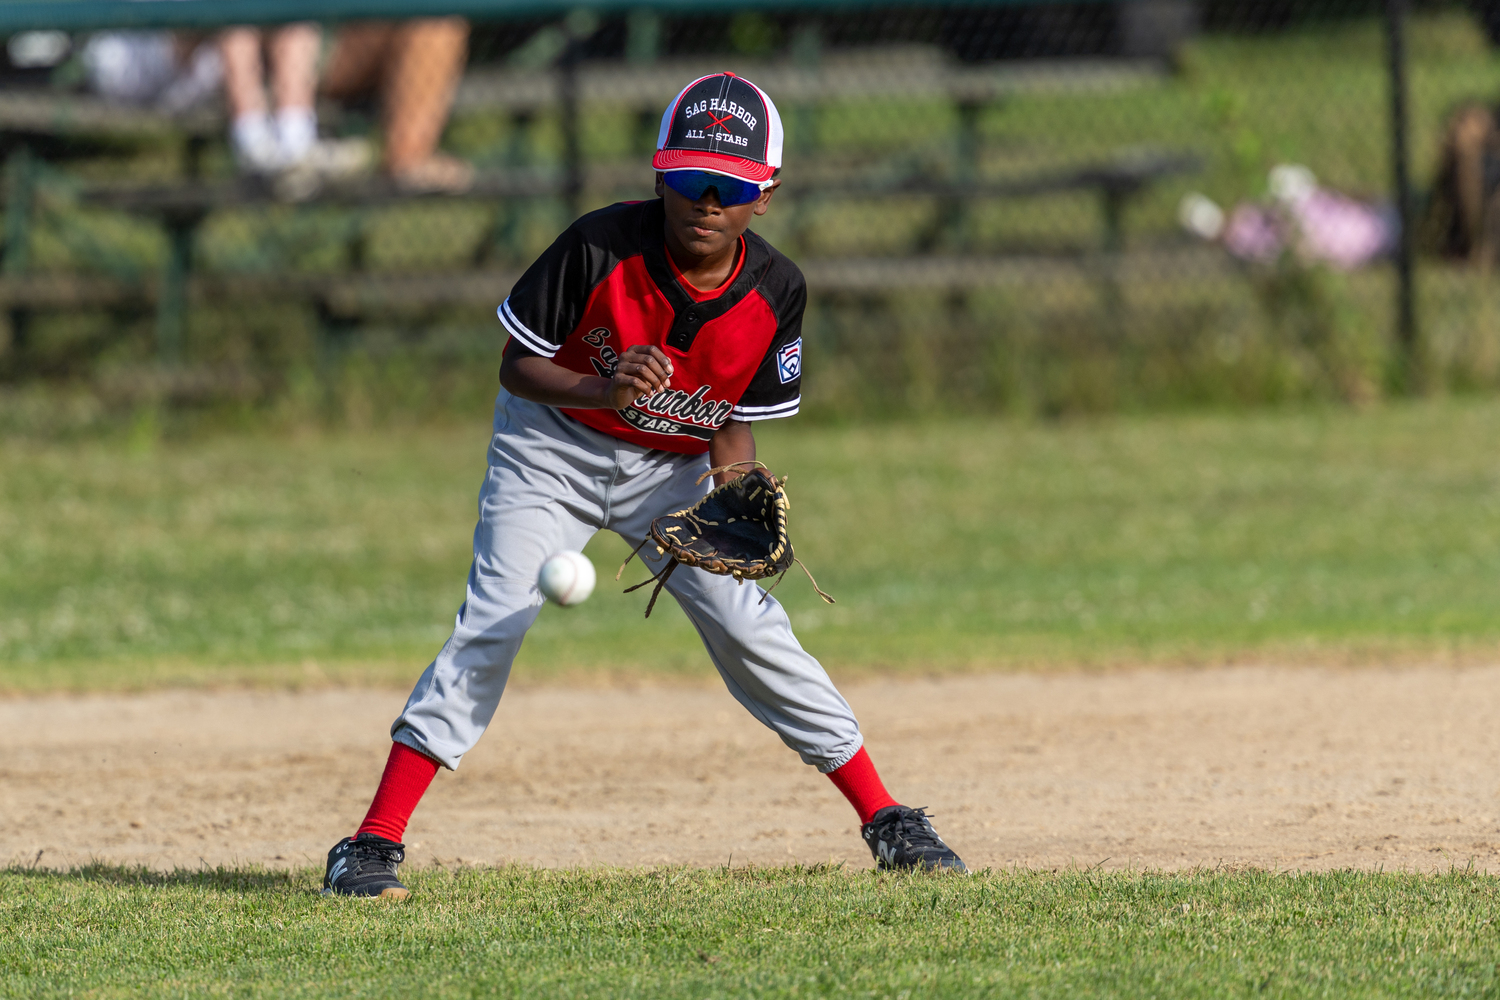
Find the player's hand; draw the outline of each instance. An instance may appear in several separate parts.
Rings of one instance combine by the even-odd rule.
[[[625,409],[638,398],[670,387],[670,377],[673,371],[670,359],[657,346],[637,345],[629,348],[620,357],[606,394],[606,404],[613,409]]]

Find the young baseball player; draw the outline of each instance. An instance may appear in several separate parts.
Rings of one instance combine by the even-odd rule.
[[[492,719],[520,644],[544,602],[536,584],[542,562],[559,551],[582,549],[594,532],[608,528],[635,548],[655,517],[693,505],[711,486],[697,482],[706,470],[754,459],[753,421],[793,416],[799,407],[805,284],[796,266],[746,227],[767,209],[779,182],[783,127],[771,98],[747,80],[722,72],[692,81],[669,106],[662,118],[655,157],[657,200],[610,206],[576,220],[524,274],[497,312],[508,335],[466,594],[451,637],[419,680],[391,731],[393,747],[370,809],[353,837],[339,841],[328,854],[324,893],[403,898],[408,892],[397,876],[408,819],[440,767],[455,769]],[[665,584],[696,628],[733,697],[807,762],[829,776],[858,812],[864,837],[881,867],[966,870],[960,858],[939,839],[923,811],[899,804],[887,793],[865,749],[855,716],[818,662],[799,646],[782,605],[755,585],[681,566]],[[664,560],[647,546],[641,553],[656,572]]]

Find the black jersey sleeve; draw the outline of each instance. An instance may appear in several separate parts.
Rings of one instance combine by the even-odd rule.
[[[639,227],[635,217],[639,212],[634,205],[617,205],[583,216],[566,229],[523,274],[497,311],[503,327],[514,340],[535,354],[552,358],[578,324],[592,292],[621,260],[622,242]]]
[[[757,286],[757,292],[764,297],[776,317],[777,328],[767,352],[748,386],[731,412],[730,419],[744,422],[794,416],[799,410],[803,352],[802,323],[807,297],[805,282],[799,269],[789,260],[773,250],[773,260],[765,279]]]

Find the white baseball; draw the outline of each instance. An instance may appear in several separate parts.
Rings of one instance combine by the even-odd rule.
[[[596,573],[591,561],[579,551],[563,551],[547,559],[540,570],[538,585],[543,594],[550,600],[562,606],[570,606],[580,604],[590,596],[596,582]]]

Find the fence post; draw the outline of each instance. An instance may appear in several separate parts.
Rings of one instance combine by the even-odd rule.
[[[578,78],[585,45],[598,29],[599,23],[597,14],[580,7],[572,12],[564,19],[565,45],[558,57],[560,121],[563,136],[564,184],[564,200],[570,224],[581,213],[584,189],[586,184],[586,168],[582,146],[582,129]]]
[[[1414,216],[1408,154],[1407,52],[1405,34],[1409,0],[1385,0],[1385,12],[1390,98],[1390,131],[1394,194],[1400,228],[1399,241],[1396,249],[1397,285],[1397,342],[1399,353],[1399,377],[1402,390],[1411,393],[1423,389],[1415,297],[1414,252]]]
[[[563,142],[564,175],[563,192],[569,224],[581,213],[582,190],[584,186],[578,98],[578,65],[580,58],[577,42],[570,39],[559,60],[559,81],[560,113]]]
[[[659,60],[663,44],[663,24],[661,15],[652,9],[635,9],[627,15],[625,52],[627,63],[634,68],[653,66]],[[650,103],[637,107],[634,142],[637,147],[632,153],[639,153],[648,158],[654,154],[661,110]]]

